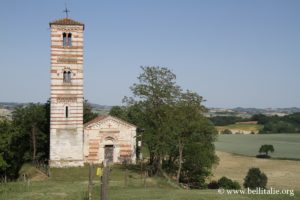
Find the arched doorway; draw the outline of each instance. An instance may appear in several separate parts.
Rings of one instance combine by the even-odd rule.
[[[104,159],[107,160],[108,163],[113,163],[114,159],[114,138],[110,137],[106,137],[108,138],[105,138],[104,143]]]

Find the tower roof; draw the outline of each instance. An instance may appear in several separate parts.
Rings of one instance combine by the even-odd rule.
[[[52,26],[50,25],[76,25],[83,26],[84,29],[84,24],[82,23],[69,18],[63,18],[61,19],[55,20],[49,23],[50,27]]]

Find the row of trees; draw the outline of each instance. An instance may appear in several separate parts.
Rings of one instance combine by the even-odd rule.
[[[142,72],[138,78],[138,83],[133,84],[131,88],[133,96],[124,98],[125,107],[112,107],[110,114],[124,119],[139,126],[138,137],[142,137],[143,145],[147,147],[149,152],[149,165],[151,170],[151,174],[156,174],[162,172],[167,172],[171,176],[176,178],[177,182],[185,183],[192,187],[201,187],[204,183],[206,177],[211,174],[211,167],[217,160],[213,143],[216,138],[216,131],[212,123],[202,115],[207,110],[203,105],[203,98],[196,93],[188,90],[184,92],[176,83],[176,76],[169,69],[161,67],[142,67]]]
[[[215,117],[210,117],[210,119],[216,127],[217,126],[224,126],[234,124],[237,122],[251,121],[250,120],[249,118],[244,118],[236,116],[213,116]]]
[[[251,119],[256,121],[260,124],[264,125],[263,130],[262,128],[261,133],[300,133],[300,113],[295,113],[288,115],[280,117],[281,116],[267,116],[262,114],[254,115]]]
[[[281,117],[276,115],[274,116],[267,116],[263,114],[258,114],[254,115],[250,118],[243,118],[235,116],[215,116],[210,118],[210,119],[216,127],[217,126],[223,126],[227,125],[234,124],[237,122],[250,121],[258,121],[258,124],[264,125],[260,132],[263,133],[300,133],[300,113],[293,113],[293,114],[282,116]]]

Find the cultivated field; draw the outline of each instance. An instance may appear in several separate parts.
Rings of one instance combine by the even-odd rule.
[[[218,165],[214,170],[214,177],[211,179],[216,180],[223,176],[236,180],[242,185],[244,181],[244,179],[250,167],[258,167],[266,174],[268,178],[268,182],[267,187],[272,187],[280,189],[294,189],[300,191],[300,161],[282,160],[258,159],[254,157],[235,155],[229,153],[221,152],[216,152],[220,160]]]
[[[220,151],[237,154],[241,155],[254,156],[258,154],[258,151],[261,145],[266,144],[271,144],[275,147],[275,152],[270,155],[274,158],[293,159],[300,159],[300,134],[267,134],[245,135],[235,134],[233,135],[219,135],[216,143],[215,143],[217,151]]]

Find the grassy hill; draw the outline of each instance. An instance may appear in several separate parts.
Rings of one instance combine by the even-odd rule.
[[[297,199],[297,198],[284,195],[239,195],[219,194],[217,190],[193,190],[177,189],[171,186],[165,179],[157,177],[146,179],[146,186],[144,186],[144,181],[141,177],[137,168],[133,168],[129,170],[128,183],[128,187],[125,187],[124,182],[124,168],[121,166],[114,166],[111,171],[110,178],[108,195],[109,199],[122,200],[154,199],[165,200],[194,200],[226,200],[253,199],[257,200],[264,199],[276,200],[287,199]],[[86,195],[88,184],[88,167],[84,167],[80,168],[56,169],[51,170],[52,177],[43,181],[32,181],[28,183],[24,182],[17,182],[5,184],[1,184],[0,191],[0,199],[5,199],[14,200],[25,199],[36,200],[40,199],[47,200],[79,200],[86,199]],[[99,199],[99,178],[94,175],[93,199]],[[296,192],[296,197],[300,197],[300,193]]]

